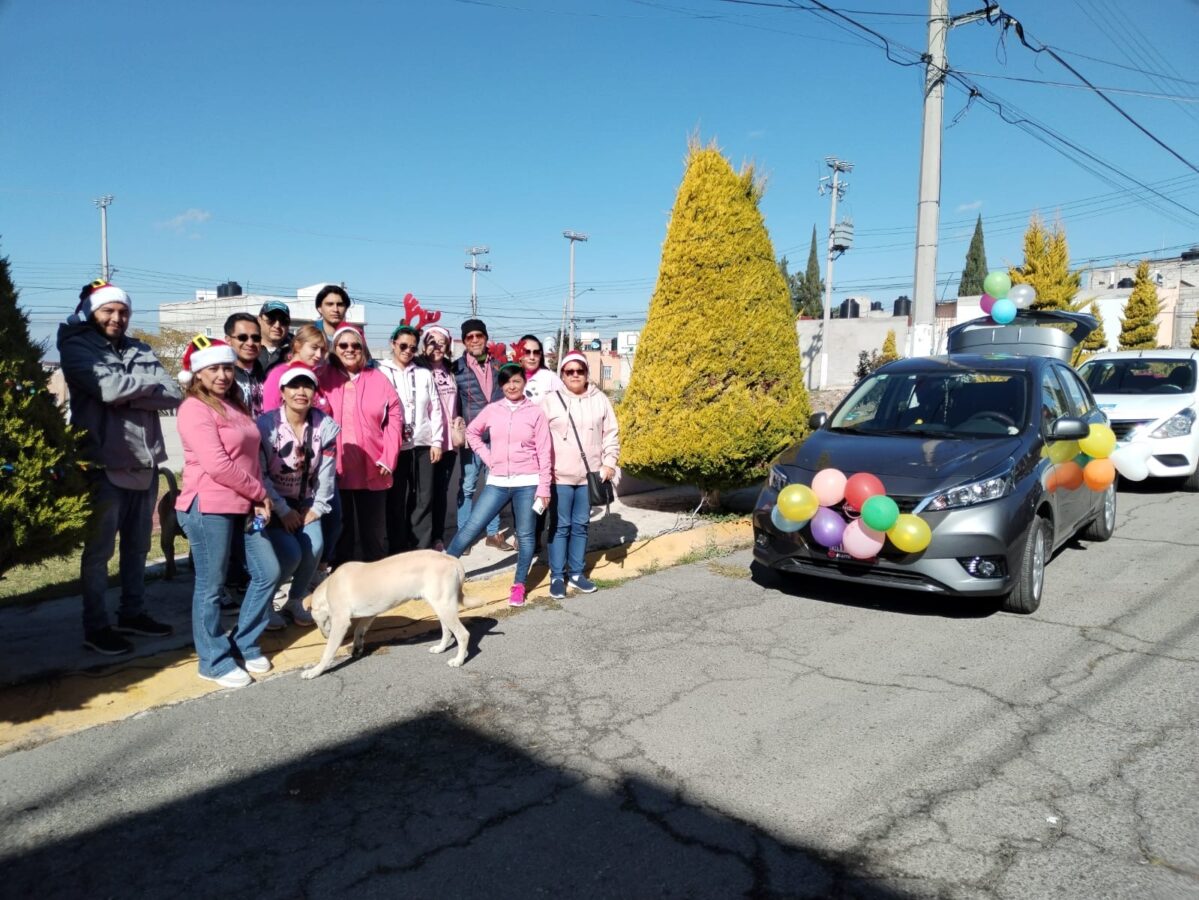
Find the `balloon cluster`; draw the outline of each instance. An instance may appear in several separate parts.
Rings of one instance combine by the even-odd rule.
[[[886,493],[881,480],[869,473],[857,473],[849,477],[836,468],[825,468],[815,474],[811,485],[791,484],[782,489],[771,513],[772,524],[781,532],[796,532],[807,526],[813,541],[827,548],[838,547],[854,559],[869,559],[878,555],[888,538],[897,549],[906,553],[920,553],[931,544],[931,529],[924,520],[913,514],[900,513],[898,506]]]
[[[1000,270],[989,272],[984,281],[984,292],[981,298],[980,305],[983,312],[990,315],[996,324],[1005,325],[1011,323],[1016,317],[1018,310],[1030,308],[1037,297],[1035,290],[1031,285],[1025,284],[1012,285],[1011,280],[1007,272]]]
[[[1116,436],[1107,424],[1091,424],[1087,436],[1077,441],[1058,441],[1046,446],[1044,453],[1052,464],[1045,477],[1045,489],[1052,492],[1058,489],[1076,490],[1084,485],[1094,491],[1103,491],[1113,483],[1118,472],[1131,480],[1141,480],[1149,474],[1144,458],[1124,448],[1118,450]]]

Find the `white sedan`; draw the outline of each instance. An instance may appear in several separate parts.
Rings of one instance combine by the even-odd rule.
[[[1185,490],[1199,491],[1199,429],[1195,420],[1199,417],[1199,351],[1187,349],[1106,352],[1098,353],[1085,361],[1078,371],[1108,418],[1119,442],[1118,448],[1141,452],[1150,477],[1183,477]]]

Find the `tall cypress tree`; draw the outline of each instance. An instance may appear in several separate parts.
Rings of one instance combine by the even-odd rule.
[[[988,271],[987,266],[981,215],[976,220],[976,226],[968,250],[958,290],[958,296],[964,296],[981,295],[984,291],[984,281]]]
[[[638,348],[637,363],[621,406],[622,463],[628,470],[667,482],[699,485],[710,504],[717,505],[719,489],[745,485],[764,476],[772,457],[806,433],[809,404],[801,373],[801,357],[788,295],[758,204],[761,192],[751,168],[736,174],[719,149],[692,144],[664,241],[659,274]],[[728,340],[741,329],[747,339]]]
[[[1121,330],[1119,341],[1119,350],[1152,349],[1157,347],[1158,335],[1158,327],[1157,317],[1161,310],[1161,305],[1157,296],[1156,286],[1150,278],[1148,261],[1141,261],[1137,267],[1132,291],[1126,303],[1121,321]]]
[[[809,256],[804,274],[798,277],[798,285],[795,291],[797,297],[798,313],[818,319],[823,317],[823,303],[824,285],[821,279],[817,246],[817,228],[813,226]]]
[[[30,340],[28,316],[18,305],[19,296],[11,279],[8,259],[0,256],[0,574],[15,565],[36,563],[72,550],[84,536],[89,514],[87,487],[80,466],[77,440],[46,386],[46,374],[41,365],[42,348]]]
[[[1032,308],[1078,311],[1084,302],[1074,300],[1081,286],[1081,271],[1070,271],[1068,244],[1064,230],[1059,223],[1049,232],[1038,215],[1034,213],[1024,237],[1024,261],[1022,266],[1010,268],[1009,273],[1013,284],[1025,283],[1033,286],[1037,295]]]

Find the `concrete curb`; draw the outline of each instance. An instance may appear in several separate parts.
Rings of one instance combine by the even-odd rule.
[[[196,677],[196,655],[188,649],[174,650],[85,671],[73,671],[0,689],[0,755],[24,749],[85,729],[126,719],[151,709],[203,696],[221,689]],[[665,567],[695,560],[697,555],[749,545],[752,535],[750,520],[745,519],[668,533],[588,553],[590,576],[601,584],[621,581]],[[439,630],[439,624],[427,606],[420,601],[403,604],[376,621],[368,636],[368,645],[393,645]],[[274,667],[267,678],[295,671],[318,660],[326,642],[317,629],[309,629],[289,637],[266,636],[263,646]],[[484,602],[481,606],[463,611],[462,619],[513,615],[520,612],[505,605],[512,574],[507,571],[467,582],[467,600]],[[537,583],[530,582],[529,607],[558,602],[548,598],[548,578],[543,569]],[[587,598],[602,600],[602,591]],[[338,662],[349,652],[343,647]]]

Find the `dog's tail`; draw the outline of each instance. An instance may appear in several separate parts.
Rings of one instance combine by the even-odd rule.
[[[487,604],[489,601],[484,598],[472,598],[469,600],[465,597],[464,586],[467,579],[465,569],[459,558],[447,557],[456,563],[458,582],[458,601],[459,605],[469,609],[476,608]]]
[[[178,495],[179,492],[176,479],[172,471],[168,468],[159,468],[159,473],[166,478],[168,485],[168,492],[172,495]]]

